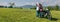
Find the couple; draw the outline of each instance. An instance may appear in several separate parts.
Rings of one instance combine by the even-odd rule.
[[[41,4],[37,2],[36,7],[36,12],[37,10],[36,15],[38,17],[42,17],[43,13],[42,15],[43,11],[42,13],[43,9],[43,8]]]
[[[44,10],[43,9],[42,5],[39,3],[37,3],[36,6],[36,16],[41,18],[46,17],[49,19],[51,19],[50,15],[50,11],[48,9]]]

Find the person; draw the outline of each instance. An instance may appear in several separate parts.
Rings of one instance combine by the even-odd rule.
[[[50,10],[47,8],[43,11],[44,13],[44,18],[46,18],[50,20],[52,19],[50,18],[52,18],[50,14]]]
[[[40,7],[39,5],[40,16],[40,18],[43,18],[43,9],[42,4],[39,3]]]
[[[40,14],[39,9],[39,3],[37,1],[36,6],[36,16],[39,17],[39,12]]]
[[[37,17],[41,17],[42,19],[43,15],[43,8],[41,4],[37,2],[36,7],[36,15]]]

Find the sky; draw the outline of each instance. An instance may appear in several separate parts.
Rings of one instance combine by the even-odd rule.
[[[37,1],[38,2],[40,3],[44,6],[53,6],[57,4],[60,5],[60,0],[0,0],[0,5],[6,6],[10,6],[9,5],[10,2],[14,2],[15,4],[15,6],[19,6],[30,5],[35,5]]]

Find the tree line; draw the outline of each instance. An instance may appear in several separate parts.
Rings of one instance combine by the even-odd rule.
[[[60,9],[59,5],[54,5],[56,6],[47,6],[42,8],[45,8],[46,10],[46,8],[50,10],[60,10]],[[34,8],[30,8],[32,9],[36,9],[36,6],[32,7]]]
[[[60,10],[59,4],[58,6],[57,4],[54,6],[47,6],[42,8],[48,8],[50,10]],[[13,8],[13,7],[15,4],[16,3],[9,3],[10,6],[9,7],[5,6],[0,6],[0,8]],[[36,6],[33,7],[29,9],[36,9]],[[18,8],[23,9],[22,7],[15,7],[14,8]]]

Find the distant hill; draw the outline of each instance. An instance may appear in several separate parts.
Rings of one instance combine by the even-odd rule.
[[[20,7],[27,8],[31,8],[35,6],[32,5],[25,5]]]

